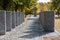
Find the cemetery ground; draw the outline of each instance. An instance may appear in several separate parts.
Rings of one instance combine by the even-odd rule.
[[[12,31],[6,33],[6,35],[0,36],[0,40],[60,40],[60,35],[59,34],[55,32],[50,32],[52,33],[48,32],[44,32],[43,30],[45,30],[41,27],[40,26],[42,25],[38,24],[39,22],[38,17],[33,17],[29,18],[29,16],[26,20],[28,19],[29,20],[25,22],[14,29],[12,29]],[[60,29],[60,23],[60,19],[55,19],[55,25],[56,23],[55,28],[58,30],[56,31],[59,31],[60,32],[60,30],[59,30],[58,29]],[[58,26],[58,27],[57,28],[57,26]]]
[[[55,19],[55,26],[56,30],[60,33],[60,19]]]

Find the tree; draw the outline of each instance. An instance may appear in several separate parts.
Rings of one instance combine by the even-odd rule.
[[[2,8],[3,2],[4,1],[0,0],[0,10],[4,9]]]
[[[58,13],[58,17],[60,13],[60,0],[50,0],[52,1],[51,4],[52,4],[51,9],[52,10],[56,11]]]
[[[3,1],[3,5],[2,6],[3,10],[6,10],[8,3],[9,5],[10,0],[1,0]]]
[[[16,11],[25,12],[23,11],[28,12],[26,11],[30,12],[31,12],[31,11],[36,5],[37,0],[1,0],[0,3],[0,9],[5,10],[11,11],[15,11],[18,12]]]
[[[10,10],[12,6],[12,0],[0,0],[0,10]]]

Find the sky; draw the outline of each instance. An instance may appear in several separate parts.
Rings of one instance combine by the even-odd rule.
[[[46,1],[46,3],[51,1],[49,0],[39,0],[36,2],[40,3],[41,2],[45,3]]]

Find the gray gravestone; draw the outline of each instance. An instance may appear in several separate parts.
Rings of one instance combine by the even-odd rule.
[[[12,12],[12,28],[15,28],[16,26],[16,12]]]
[[[19,13],[19,25],[20,23],[20,11]]]
[[[41,23],[45,31],[49,31],[47,32],[52,31],[53,33],[54,29],[54,11],[45,11],[40,13],[40,17]]]
[[[20,11],[18,14],[18,21],[19,19],[18,25],[20,25]]]
[[[12,25],[12,12],[6,11],[6,31],[11,31]]]
[[[23,12],[23,23],[24,21],[25,16]]]
[[[24,14],[25,13],[21,12],[22,24],[24,21]]]
[[[16,11],[16,26],[18,26],[18,13]]]
[[[17,21],[16,16],[16,12],[14,12],[14,24],[16,28],[16,19]]]
[[[22,13],[20,11],[20,24],[22,24]]]
[[[36,13],[37,9],[35,6],[34,11],[34,17],[38,16],[37,15],[37,11]]]
[[[22,12],[20,12],[20,23],[21,25],[24,21],[24,13]]]
[[[0,10],[0,35],[4,35],[6,32],[6,11],[2,10]]]
[[[20,17],[19,12],[15,13],[17,14],[17,27],[19,24],[19,15]]]
[[[41,11],[40,16],[41,25],[44,25],[44,13],[42,12]]]

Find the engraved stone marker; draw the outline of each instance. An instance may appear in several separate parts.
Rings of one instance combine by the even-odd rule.
[[[20,12],[18,12],[18,25],[20,25]]]
[[[17,16],[16,20],[17,18],[17,22],[16,22],[18,27],[19,23],[19,12],[16,12],[16,18]]]
[[[25,13],[21,12],[22,24],[24,21],[24,14]]]
[[[16,13],[14,12],[12,12],[12,28],[15,28],[16,26]]]
[[[6,11],[6,31],[11,31],[12,25],[12,12]]]
[[[45,31],[49,31],[47,32],[52,31],[53,33],[54,29],[54,11],[46,11],[39,13],[41,14],[40,17],[41,23]]]
[[[6,11],[2,10],[0,10],[0,35],[4,35],[6,32]]]
[[[22,13],[20,11],[20,25],[22,22]]]
[[[24,13],[20,12],[20,23],[21,25],[24,21]]]

